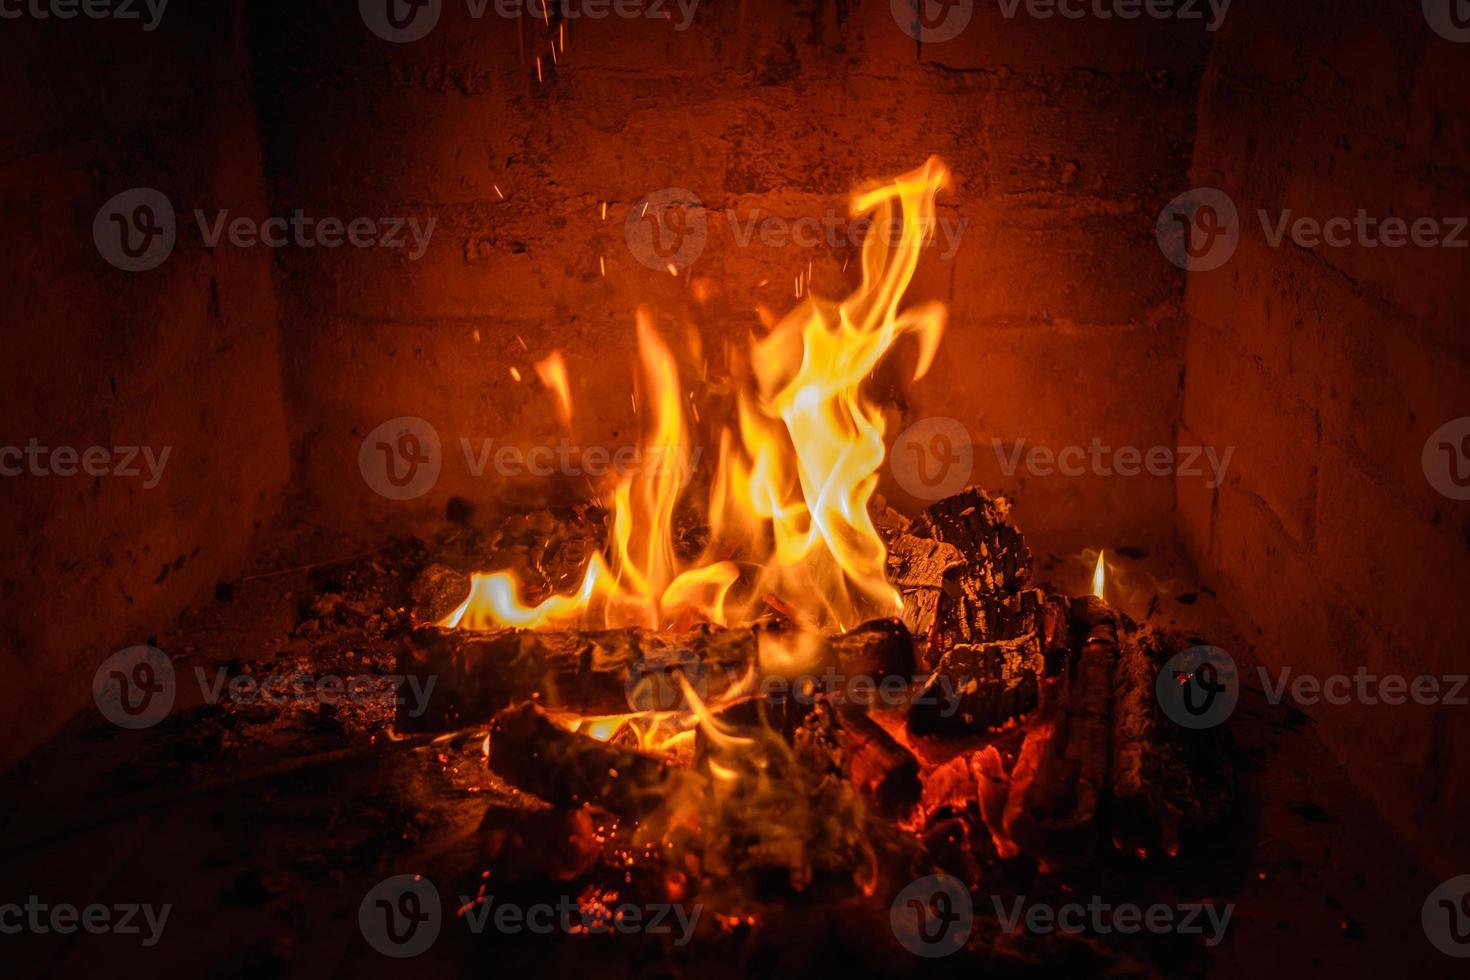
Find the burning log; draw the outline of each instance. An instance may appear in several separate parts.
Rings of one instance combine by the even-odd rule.
[[[945,652],[939,666],[915,698],[908,714],[908,729],[916,735],[952,735],[980,732],[997,728],[1032,711],[1038,704],[1041,679],[1045,664],[1038,638],[1030,634],[1018,640],[976,645],[958,644]]]
[[[936,540],[900,533],[888,542],[888,579],[899,590],[904,602],[903,621],[915,635],[928,636],[934,627],[944,591],[946,573],[965,564],[963,557],[956,547]]]
[[[491,726],[489,764],[493,770],[517,788],[558,806],[594,804],[622,818],[639,819],[659,808],[692,775],[654,757],[633,750],[604,743],[588,736],[568,731],[555,724],[539,706],[526,702],[497,713]]]
[[[861,711],[849,710],[839,714],[838,738],[845,754],[849,779],[863,796],[887,815],[901,819],[911,813],[923,790],[917,759],[878,724]]]
[[[590,715],[620,714],[640,710],[673,710],[682,704],[673,672],[683,671],[709,696],[718,696],[741,679],[757,658],[756,634],[749,630],[698,630],[682,635],[635,628],[586,632],[509,630],[482,632],[426,628],[415,631],[399,652],[398,672],[422,678],[421,689],[430,691],[418,717],[409,713],[419,705],[400,705],[398,722],[409,731],[446,729],[483,719],[518,701],[534,700],[546,707]]]
[[[1095,851],[1099,805],[1107,788],[1114,670],[1117,659],[1116,619],[1106,605],[1094,600],[1073,600],[1069,628],[1085,638],[1079,654],[1059,679],[1051,682],[1043,704],[1031,724],[1012,774],[1004,818],[1005,835],[1050,868],[1076,867],[1090,861]]]
[[[1198,641],[1148,629],[1135,641],[1122,644],[1113,696],[1113,734],[1110,819],[1114,846],[1144,857],[1151,853],[1177,854],[1182,837],[1214,825],[1228,807],[1231,796],[1227,736],[1224,729],[1189,729],[1162,717],[1153,687],[1159,670],[1170,657]]]
[[[910,525],[909,533],[917,537],[933,539],[953,546],[967,559],[978,592],[1015,594],[1025,587],[1031,576],[1032,556],[1019,531],[1008,522],[1009,508],[1005,503],[991,498],[978,488],[971,488],[936,503]]]
[[[587,715],[676,710],[685,706],[675,675],[682,672],[706,700],[718,699],[742,681],[757,662],[763,636],[779,637],[784,634],[763,629],[698,629],[680,634],[637,628],[597,631],[507,631],[482,632],[428,628],[415,631],[399,652],[398,671],[421,679],[420,689],[428,691],[426,705],[417,717],[409,713],[420,705],[400,705],[399,724],[407,730],[440,730],[475,722],[517,702],[533,700],[544,707]],[[830,664],[847,677],[901,677],[907,682],[913,675],[913,638],[898,620],[876,620],[820,643],[815,654],[822,664]]]

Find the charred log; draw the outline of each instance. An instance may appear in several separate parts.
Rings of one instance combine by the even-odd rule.
[[[489,763],[492,769],[514,786],[552,804],[573,807],[591,803],[623,818],[638,819],[658,809],[690,774],[640,752],[603,743],[591,737],[566,730],[555,724],[539,706],[527,702],[497,713],[491,726]]]
[[[1030,854],[1051,868],[1075,867],[1089,862],[1095,853],[1099,807],[1107,790],[1114,668],[1117,660],[1116,623],[1103,605],[1074,602],[1070,627],[1086,636],[1078,655],[1059,679],[1049,682],[1043,704],[1033,719],[1011,777],[1004,818],[1005,835]]]
[[[1142,857],[1152,853],[1178,854],[1182,839],[1199,834],[1218,823],[1230,805],[1232,776],[1225,728],[1195,730],[1179,725],[1162,716],[1153,690],[1159,670],[1175,654],[1198,642],[1156,630],[1146,630],[1133,642],[1123,642],[1114,687],[1110,822],[1114,846]]]

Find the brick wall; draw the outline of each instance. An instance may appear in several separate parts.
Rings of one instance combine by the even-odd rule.
[[[1256,653],[1273,671],[1288,666],[1300,673],[1465,674],[1470,615],[1463,588],[1470,579],[1470,506],[1437,493],[1426,477],[1420,454],[1431,431],[1470,412],[1470,335],[1466,331],[1470,248],[1272,245],[1257,213],[1263,208],[1273,230],[1283,209],[1321,220],[1358,213],[1407,218],[1464,216],[1470,125],[1462,95],[1470,48],[1431,33],[1416,5],[1358,3],[1236,6],[1216,44],[1202,86],[1191,183],[1225,190],[1240,212],[1240,241],[1233,257],[1216,271],[1190,273],[1186,297],[1189,328],[1182,424],[1192,440],[1237,448],[1227,484],[1213,492],[1179,482],[1180,517],[1193,552],[1220,583],[1243,622],[1253,622]],[[1464,814],[1470,789],[1470,712],[1465,707],[1353,706],[1308,708],[1345,765],[1409,839],[1420,841],[1444,870],[1463,865],[1468,842],[1452,814]]]
[[[31,467],[0,479],[0,513],[5,553],[0,566],[0,766],[13,761],[89,700],[92,673],[115,649],[140,642],[227,573],[256,525],[272,508],[288,474],[270,257],[262,252],[208,251],[186,215],[192,208],[264,208],[264,196],[245,50],[235,4],[171,5],[154,31],[114,20],[6,20],[0,82],[12,111],[0,136],[0,262],[7,270],[0,447],[145,447],[169,454],[154,487],[146,475],[40,475]],[[93,239],[94,217],[113,195],[140,186],[156,188],[174,204],[179,232],[173,253],[151,271],[127,272],[107,264]],[[72,472],[81,462],[47,455],[41,465]]]
[[[484,502],[516,496],[515,480],[471,477],[457,440],[545,443],[559,436],[546,392],[508,376],[556,348],[566,353],[584,443],[627,440],[634,309],[646,303],[671,322],[695,321],[708,351],[752,327],[757,302],[782,311],[794,303],[792,279],[810,264],[817,292],[845,293],[857,269],[842,249],[739,245],[738,225],[759,212],[791,218],[843,213],[853,185],[908,170],[935,153],[950,163],[956,183],[940,201],[944,218],[968,223],[953,255],[926,257],[912,295],[948,300],[953,316],[939,365],[908,397],[895,428],[931,414],[957,417],[976,443],[976,479],[1020,495],[1023,514],[1119,532],[1154,523],[1173,509],[1172,481],[1004,477],[990,443],[1172,445],[1182,364],[1181,275],[1152,244],[1153,217],[1186,175],[1197,81],[1209,38],[1196,24],[1007,19],[985,4],[958,38],[918,50],[883,3],[702,2],[688,30],[651,18],[574,20],[554,65],[540,21],[469,17],[465,3],[445,1],[439,25],[424,39],[396,45],[371,34],[351,3],[334,12],[285,0],[253,6],[253,43],[275,207],[343,216],[410,216],[438,222],[428,250],[417,262],[395,249],[299,250],[285,257],[283,287],[287,382],[303,483],[342,521],[440,510],[452,493]],[[357,452],[364,436],[382,421],[405,414],[428,418],[444,442],[444,471],[432,492],[407,503],[377,498],[358,475]],[[623,242],[623,219],[643,195],[670,186],[690,189],[706,207],[709,240],[692,268],[677,278],[640,265]],[[706,302],[692,300],[691,280],[712,289]]]

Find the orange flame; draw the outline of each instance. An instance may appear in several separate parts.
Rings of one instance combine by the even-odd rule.
[[[872,616],[897,614],[902,602],[886,577],[886,550],[867,511],[885,455],[883,411],[864,394],[863,385],[899,339],[911,333],[919,340],[915,379],[928,371],[943,331],[947,309],[937,303],[898,308],[935,226],[935,196],[949,178],[943,163],[932,157],[920,169],[852,196],[853,215],[872,215],[874,229],[898,228],[900,235],[870,234],[862,246],[860,285],[841,302],[822,299],[803,288],[804,300],[743,352],[749,375],[736,385],[733,410],[723,424],[710,423],[720,447],[704,502],[710,538],[698,560],[683,562],[675,552],[674,519],[694,479],[698,452],[692,444],[677,361],[643,310],[637,315],[641,432],[640,465],[610,486],[611,534],[604,554],[594,555],[577,590],[528,605],[520,599],[517,579],[508,572],[475,575],[470,596],[440,624],[459,628],[667,626],[701,620],[728,626],[750,621],[773,595],[819,628],[844,629]],[[564,366],[556,353],[535,367],[570,417]]]
[[[1092,587],[1093,595],[1100,599],[1105,598],[1105,580],[1106,576],[1104,560],[1104,550],[1099,550],[1092,581]]]
[[[547,358],[535,363],[534,367],[541,381],[556,394],[558,402],[558,416],[564,426],[569,426],[572,413],[572,404],[567,371],[562,354],[558,351],[553,351]]]

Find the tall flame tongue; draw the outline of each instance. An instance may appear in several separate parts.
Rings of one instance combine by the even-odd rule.
[[[945,166],[933,157],[916,170],[852,197],[853,215],[871,215],[873,232],[863,241],[860,286],[840,303],[809,296],[763,337],[751,339],[748,354],[753,377],[737,393],[734,419],[719,430],[719,453],[705,505],[710,541],[698,561],[681,562],[674,549],[674,517],[695,474],[693,453],[676,360],[641,310],[638,317],[642,466],[611,486],[611,536],[605,554],[594,555],[577,590],[527,605],[509,572],[474,575],[471,596],[440,624],[460,628],[671,626],[703,621],[732,626],[752,619],[765,596],[775,597],[819,629],[844,629],[872,616],[897,613],[902,604],[885,575],[885,549],[867,511],[885,454],[882,410],[863,395],[863,384],[900,337],[913,332],[920,342],[915,379],[928,371],[942,334],[947,310],[939,303],[897,308],[935,225],[934,198],[949,178]]]

